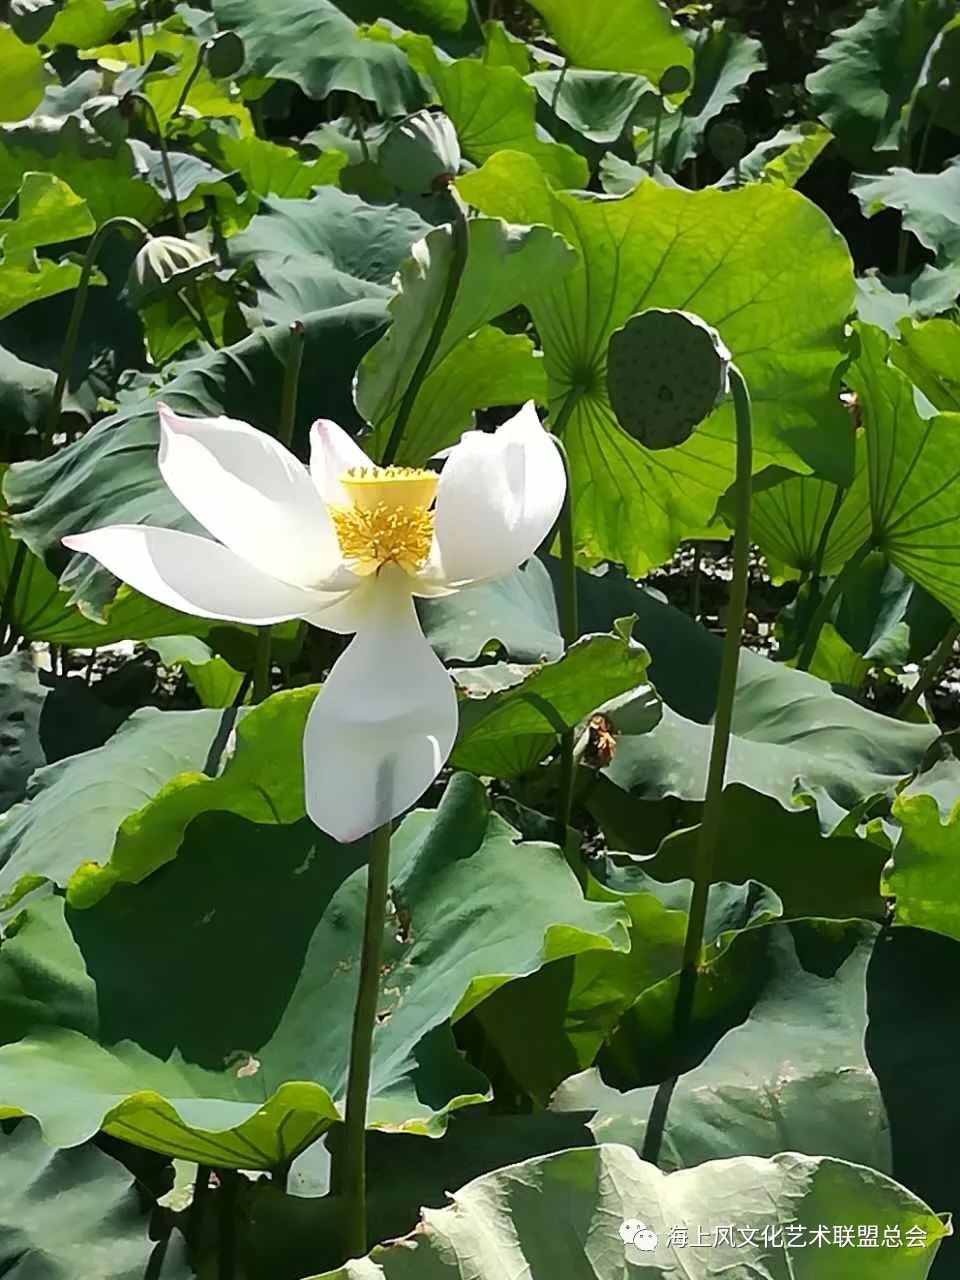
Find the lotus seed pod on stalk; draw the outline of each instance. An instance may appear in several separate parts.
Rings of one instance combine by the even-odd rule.
[[[177,292],[213,266],[215,260],[205,248],[177,236],[163,235],[148,238],[137,253],[127,283],[127,292],[132,305],[139,306],[166,295]]]
[[[460,169],[461,153],[455,128],[446,115],[421,110],[393,126],[380,148],[379,157],[381,167],[389,180],[404,193],[420,195],[445,187]]]
[[[660,449],[681,445],[713,408],[718,398],[726,392],[731,355],[716,331],[696,315],[678,310],[650,309],[633,316],[611,336],[608,347],[607,380],[610,403],[622,428],[647,448]]]

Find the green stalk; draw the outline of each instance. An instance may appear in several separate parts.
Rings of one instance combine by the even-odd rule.
[[[94,233],[86,250],[61,352],[59,366],[52,399],[46,417],[40,443],[41,456],[45,456],[51,446],[53,435],[59,422],[64,394],[73,363],[86,303],[90,281],[99,251],[103,243],[114,230],[132,230],[142,241],[148,237],[148,231],[138,220],[119,214],[103,222]]]
[[[146,61],[143,26],[143,21],[142,0],[135,0],[135,25],[139,65],[143,66]]]
[[[573,513],[573,489],[568,455],[559,434],[565,427],[582,393],[582,388],[574,387],[566,396],[553,426],[552,436],[562,460],[565,474],[565,490],[563,503],[557,525],[562,570],[559,608],[561,629],[565,651],[578,640],[579,628]],[[572,818],[576,772],[574,727],[562,733],[560,744],[560,770],[558,820],[561,848],[566,844],[566,834]]]
[[[156,139],[169,196],[172,214],[177,227],[178,235],[185,241],[188,237],[187,229],[176,191],[176,186],[166,137],[154,104],[144,93],[134,92],[129,95],[131,100],[139,102],[150,119],[150,125]],[[216,349],[218,345],[204,307],[200,292],[194,281],[177,295],[209,344]]]
[[[653,1164],[658,1160],[669,1106],[683,1060],[691,1022],[706,919],[709,892],[713,879],[720,828],[722,798],[735,700],[742,630],[747,605],[752,477],[752,419],[748,386],[735,365],[730,366],[730,382],[736,418],[736,497],[733,566],[726,632],[724,638],[710,757],[702,818],[698,835],[691,900],[674,1012],[675,1072],[659,1086],[650,1113],[641,1157]]]
[[[836,490],[815,550],[813,562],[810,569],[810,577],[811,585],[814,590],[819,590],[819,580],[822,575],[822,568],[825,558],[829,537],[842,505],[847,491],[844,487],[838,486]]]
[[[194,65],[182,88],[170,118],[170,124],[179,116],[202,68],[211,42],[204,41],[198,50]]]
[[[344,1244],[346,1258],[363,1257],[368,1249],[366,1190],[366,1119],[373,1040],[378,1000],[380,971],[389,882],[389,863],[391,823],[386,822],[371,834],[367,881],[366,902],[358,986],[351,1037],[345,1115],[341,1152],[341,1192],[344,1204]]]
[[[285,365],[282,387],[278,439],[287,448],[291,447],[294,431],[299,384],[305,341],[305,331],[302,322],[296,321],[289,326],[290,348]],[[269,625],[259,627],[254,665],[253,702],[259,703],[269,696],[271,689],[271,657],[272,629]]]
[[[557,105],[567,73],[569,65],[569,59],[565,59],[551,96],[551,111],[556,112]]]
[[[155,106],[145,94],[138,92],[129,94],[130,100],[140,103],[150,120],[151,129],[156,139],[161,158],[161,162],[168,191],[172,213],[180,237],[187,240],[187,229],[176,193],[176,186],[165,135]]]
[[[142,240],[150,234],[140,222],[127,216],[119,215],[107,220],[98,227],[91,238],[86,251],[66,330],[53,392],[39,437],[38,455],[43,458],[50,450],[62,410],[62,404],[74,360],[91,279],[99,251],[103,243],[114,230],[128,229],[134,231]],[[27,556],[27,545],[22,540],[17,543],[11,564],[10,574],[0,610],[0,638],[4,643],[5,652],[7,631],[11,628],[14,603]]]
[[[840,572],[833,580],[830,587],[821,599],[808,626],[796,663],[797,670],[808,670],[816,651],[817,644],[822,627],[829,618],[837,600],[849,584],[851,578],[873,548],[873,540],[872,535],[847,561]]]
[[[221,346],[218,342],[200,302],[199,293],[195,284],[177,291],[177,298],[197,327],[203,337],[212,348],[217,349]],[[194,294],[193,301],[189,296],[188,290]]]
[[[237,1247],[236,1234],[237,1200],[241,1175],[234,1170],[218,1170],[219,1191],[218,1203],[217,1280],[235,1280],[238,1274],[237,1265]]]
[[[648,167],[648,173],[652,176],[655,170],[659,152],[662,119],[664,111],[664,103],[663,96],[661,93],[658,97],[655,120],[652,150],[651,156]]]
[[[941,641],[922,668],[917,681],[904,698],[897,712],[898,718],[904,719],[919,703],[921,697],[935,685],[945,667],[952,657],[957,640],[960,639],[960,621],[954,621]]]
[[[401,400],[381,461],[384,466],[392,464],[396,458],[405,430],[421,387],[429,371],[452,311],[467,261],[469,249],[469,232],[465,209],[451,186],[446,190],[453,209],[450,265],[445,289],[426,343]]]

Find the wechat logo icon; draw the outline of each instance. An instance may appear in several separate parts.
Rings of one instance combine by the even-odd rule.
[[[658,1240],[656,1233],[647,1228],[643,1221],[636,1219],[626,1219],[619,1228],[619,1235],[625,1244],[631,1244],[640,1251],[652,1251],[657,1248]]]

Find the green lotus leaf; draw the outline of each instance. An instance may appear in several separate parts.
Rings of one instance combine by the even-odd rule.
[[[690,882],[660,886],[633,863],[612,870],[604,883],[585,873],[583,882],[588,900],[623,906],[629,917],[630,945],[629,952],[587,953],[542,967],[538,972],[501,988],[477,1010],[477,1016],[490,1042],[516,1082],[543,1107],[563,1080],[595,1062],[612,1035],[645,993],[672,992],[680,969],[688,917]],[[733,885],[719,880],[710,890],[700,965],[710,976],[711,989],[718,985],[714,972],[738,937],[780,916],[780,904],[775,895],[755,883]],[[635,1065],[642,1073],[645,1065],[641,1055]]]
[[[821,53],[825,65],[807,77],[806,85],[819,115],[854,163],[866,163],[874,150],[887,151],[899,149],[909,135],[910,125],[908,108],[922,74],[928,52],[945,23],[955,15],[950,0],[881,0],[870,6],[852,26],[836,31]]]
[[[644,1275],[664,1280],[673,1273],[701,1280],[733,1267],[808,1275],[828,1257],[838,1276],[867,1276],[881,1280],[920,1280],[928,1274],[940,1242],[949,1229],[921,1200],[882,1174],[861,1165],[791,1153],[764,1160],[742,1157],[666,1174],[621,1144],[604,1144],[529,1160],[481,1177],[454,1194],[450,1207],[426,1213],[412,1236],[374,1250],[369,1257],[313,1279],[324,1280],[398,1280],[414,1274],[444,1280],[496,1280],[519,1257],[530,1280],[549,1280],[557,1275],[557,1263],[598,1275]],[[832,1242],[834,1229],[862,1223],[888,1223],[903,1247],[873,1249],[865,1263],[854,1249],[790,1249],[770,1226],[796,1222],[804,1242],[820,1226]],[[637,1232],[652,1232],[654,1253],[624,1243],[617,1228],[626,1221]],[[738,1220],[730,1242],[717,1244],[717,1226],[728,1225],[732,1215]],[[907,1230],[919,1232],[920,1247],[907,1248]],[[557,1221],[565,1223],[563,1243],[557,1242]],[[691,1248],[688,1241],[700,1239],[710,1248]],[[687,1232],[670,1241],[673,1227]]]
[[[708,525],[718,497],[732,481],[733,419],[730,403],[720,406],[685,445],[658,456],[642,448],[616,425],[604,391],[604,365],[609,335],[632,314],[647,307],[688,309],[716,328],[752,388],[756,434],[755,468],[778,464],[800,471],[814,467],[838,481],[846,480],[852,467],[852,441],[836,428],[842,410],[828,391],[843,349],[842,322],[852,303],[853,281],[848,251],[819,211],[794,191],[762,183],[732,192],[672,190],[648,180],[622,200],[552,192],[529,158],[504,152],[458,182],[464,197],[488,213],[527,223],[545,223],[561,233],[581,254],[580,265],[557,283],[547,282],[528,304],[543,345],[553,415],[571,393],[578,397],[564,430],[576,495],[575,528],[578,553],[587,563],[610,557],[636,573],[669,557],[680,539]]]
[[[421,464],[474,425],[473,410],[481,406],[511,404],[547,396],[542,363],[525,336],[492,329],[487,323],[536,295],[544,277],[561,278],[573,267],[574,255],[561,237],[546,228],[515,226],[497,219],[475,218],[468,220],[468,259],[447,324],[419,390],[396,456],[398,463]],[[398,292],[388,306],[393,323],[382,339],[366,354],[359,368],[356,396],[359,412],[375,426],[374,455],[382,453],[412,373],[428,341],[432,321],[443,301],[453,250],[450,226],[434,228],[400,268]]]
[[[153,1274],[166,1280],[187,1280],[195,1274],[188,1261],[185,1240],[168,1232],[159,1242],[150,1233],[150,1214],[145,1211],[132,1175],[123,1165],[92,1143],[67,1151],[53,1152],[42,1141],[35,1123],[26,1120],[0,1139],[0,1265],[12,1276],[24,1275],[38,1258],[44,1280],[74,1280],[92,1267],[102,1280],[119,1280]]]
[[[893,812],[902,829],[893,851],[892,864],[885,879],[885,890],[896,899],[896,923],[931,930],[960,941],[960,910],[952,888],[960,839],[960,792],[955,770],[951,779],[953,802],[947,813],[943,813],[936,794],[907,790],[896,799]]]
[[[937,409],[960,412],[960,324],[950,319],[933,319],[920,323],[907,323],[902,328],[900,341],[890,348],[890,358],[926,396]]]
[[[293,81],[309,97],[323,100],[332,90],[346,91],[377,104],[386,115],[399,115],[419,108],[424,100],[422,86],[403,54],[390,43],[366,38],[347,14],[328,0],[215,0],[214,11],[219,28],[236,30],[246,49],[248,72],[254,76]]]
[[[208,801],[185,829],[170,825],[171,860],[139,884],[120,884],[83,911],[52,897],[26,903],[0,954],[0,1004],[7,1036],[21,1035],[0,1049],[0,1115],[33,1114],[53,1145],[74,1145],[102,1128],[113,1135],[168,1154],[228,1167],[267,1168],[282,1163],[318,1137],[341,1113],[364,906],[366,842],[340,847],[303,820],[279,826],[280,812],[259,823],[240,816],[232,799],[217,796],[218,781],[180,785],[205,788]],[[447,1019],[462,1016],[504,983],[552,961],[595,947],[621,949],[627,945],[622,909],[583,901],[576,878],[555,846],[517,843],[514,830],[490,811],[482,786],[465,774],[449,784],[439,809],[411,814],[394,836],[368,1119],[370,1127],[437,1134],[449,1109],[483,1099],[487,1083],[454,1049]],[[292,736],[289,715],[263,745],[258,774]],[[260,945],[238,949],[229,942],[255,927]],[[160,794],[153,806],[178,805]],[[226,998],[242,985],[244,1001]]]
[[[869,925],[825,926],[820,921],[791,925],[769,924],[756,935],[764,948],[761,989],[746,1022],[728,1032],[705,1061],[681,1077],[672,1102],[664,1137],[663,1164],[667,1169],[687,1168],[712,1160],[741,1156],[773,1156],[783,1148],[813,1156],[832,1156],[890,1173],[892,1164],[889,1132],[881,1092],[864,1050],[866,1022],[865,977],[878,929]],[[641,1151],[655,1089],[651,1087],[622,1093],[605,1084],[594,1069],[566,1080],[550,1105],[560,1111],[595,1111],[589,1125],[599,1142],[622,1142]]]
[[[656,83],[667,68],[677,65],[690,69],[692,63],[692,53],[680,29],[673,20],[669,7],[658,0],[612,0],[602,9],[586,9],[575,0],[532,0],[534,6],[542,16],[565,57],[576,67],[639,74]]]
[[[518,683],[484,697],[474,695],[461,702],[458,738],[451,758],[454,765],[484,776],[514,777],[534,767],[556,744],[558,737],[609,700],[633,690],[636,702],[643,703],[642,722],[652,729],[660,716],[659,700],[645,679],[649,659],[645,650],[629,638],[616,635],[594,635],[581,638],[557,661],[536,668]],[[484,667],[457,672],[458,685],[472,693],[495,668]]]
[[[9,26],[0,23],[0,64],[3,68],[3,79],[0,85],[0,122],[19,121],[30,115],[41,101],[50,77],[41,54],[33,47],[24,43]]]

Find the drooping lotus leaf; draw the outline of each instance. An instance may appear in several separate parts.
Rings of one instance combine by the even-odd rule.
[[[633,1277],[656,1280],[678,1275],[700,1280],[750,1266],[757,1274],[814,1276],[826,1257],[838,1278],[870,1276],[872,1280],[923,1280],[948,1229],[921,1200],[882,1174],[857,1164],[790,1153],[767,1159],[740,1157],[666,1175],[623,1145],[607,1144],[529,1160],[481,1177],[455,1193],[450,1207],[427,1211],[413,1235],[374,1250],[369,1257],[312,1280],[405,1280],[414,1275],[444,1280],[498,1280],[519,1263],[530,1280],[553,1280],[565,1267],[568,1274]],[[864,1263],[857,1249],[787,1247],[785,1234],[770,1232],[771,1225],[796,1223],[804,1244],[818,1227],[832,1243],[834,1229],[857,1223],[875,1222],[891,1226],[902,1247],[872,1249]],[[643,1234],[643,1249],[622,1240],[618,1227],[627,1223],[628,1240]],[[908,1249],[906,1231],[917,1228],[921,1247]],[[737,1224],[727,1239],[717,1234],[735,1215]],[[690,1247],[699,1239],[708,1247]]]
[[[667,1169],[686,1168],[712,1160],[737,1156],[771,1156],[784,1149],[854,1161],[888,1173],[891,1169],[890,1137],[878,1084],[865,1053],[866,1004],[865,975],[878,931],[876,926],[848,925],[840,929],[807,921],[793,926],[773,924],[762,927],[757,939],[763,941],[762,988],[746,1022],[728,1032],[705,1061],[681,1077],[670,1107],[661,1161]],[[655,1091],[653,1087],[622,1093],[604,1084],[595,1069],[566,1080],[550,1104],[559,1111],[596,1111],[589,1123],[599,1142],[625,1142],[640,1152]]]
[[[902,327],[900,341],[891,346],[890,358],[926,396],[937,409],[960,412],[960,324],[949,318],[938,318],[919,323],[907,323]]]
[[[645,994],[664,993],[668,1006],[680,970],[688,919],[691,881],[662,885],[646,876],[641,866],[631,863],[609,869],[604,883],[585,873],[585,895],[592,901],[623,905],[629,916],[630,951],[590,952],[543,967],[540,971],[501,988],[476,1011],[485,1033],[514,1080],[543,1107],[566,1077],[594,1063],[622,1022]],[[755,883],[731,884],[720,879],[710,889],[701,955],[704,984],[712,990],[722,986],[716,970],[740,938],[779,916],[782,908],[775,894]],[[634,1056],[634,1067],[643,1073],[645,1064]]]
[[[129,1170],[92,1143],[56,1153],[43,1143],[35,1123],[24,1120],[10,1133],[0,1137],[0,1266],[11,1276],[27,1276],[30,1270],[45,1280],[75,1280],[82,1274],[95,1274],[102,1280],[129,1280],[153,1273],[164,1280],[186,1280],[195,1274],[188,1262],[185,1240],[169,1232],[160,1241],[150,1235],[150,1213],[146,1211]]]
[[[896,151],[910,134],[909,105],[923,71],[925,59],[939,32],[954,14],[951,0],[881,0],[870,6],[854,24],[835,32],[821,53],[825,65],[807,77],[806,84],[819,117],[831,128],[845,152],[857,163],[869,162],[873,150]]]
[[[895,898],[897,923],[938,932],[960,941],[960,913],[954,888],[960,839],[960,793],[955,772],[951,779],[953,802],[943,814],[936,794],[906,791],[897,798],[893,812],[902,829],[892,854],[892,861],[885,878],[885,889]]]
[[[323,99],[333,90],[345,91],[374,102],[386,115],[400,115],[422,106],[424,97],[422,86],[403,54],[392,44],[363,37],[355,22],[329,0],[215,0],[214,11],[219,28],[235,30],[243,42],[247,58],[247,70],[255,76],[294,81],[310,98]]]
[[[26,904],[0,955],[0,1020],[10,1041],[0,1051],[0,1115],[33,1114],[53,1145],[74,1145],[103,1127],[111,1134],[168,1154],[228,1167],[265,1168],[281,1163],[318,1137],[341,1113],[364,906],[366,843],[339,847],[308,823],[252,822],[218,806],[214,782],[211,804],[187,826],[175,858],[137,885],[121,884],[84,911],[53,897]],[[437,1134],[449,1109],[483,1099],[487,1083],[454,1050],[447,1020],[468,1011],[507,980],[584,949],[626,947],[623,913],[616,905],[586,903],[559,849],[516,841],[516,833],[490,811],[481,785],[465,774],[449,784],[439,810],[412,814],[394,836],[368,1119],[370,1127]],[[244,1001],[227,997],[242,985]]]
[[[643,706],[634,724],[636,733],[645,725],[651,729],[660,717],[660,703],[645,677],[649,660],[645,650],[628,636],[594,635],[581,638],[557,661],[534,669],[520,682],[485,697],[470,697],[461,703],[458,738],[451,758],[454,765],[484,776],[514,777],[534,767],[556,745],[557,737],[614,697],[634,691],[634,701]],[[480,666],[472,673],[479,684],[493,668]],[[470,672],[459,672],[457,679],[462,688]]]

